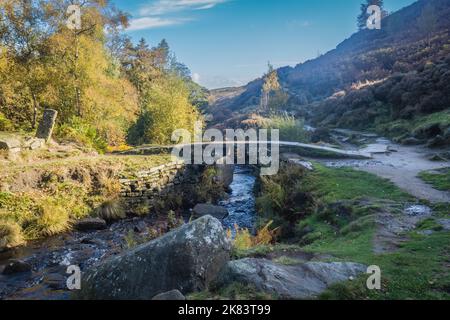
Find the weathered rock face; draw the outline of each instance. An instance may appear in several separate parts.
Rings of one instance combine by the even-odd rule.
[[[366,271],[366,266],[354,263],[343,263],[337,262],[333,263],[311,262],[294,266],[288,266],[277,264],[265,259],[243,259],[229,262],[222,271],[215,285],[218,286],[226,286],[235,282],[253,286],[258,290],[271,294],[280,299],[306,299],[315,297],[327,289],[330,285],[351,279]]]
[[[43,114],[43,118],[39,124],[36,135],[37,138],[46,140],[47,141],[51,138],[56,120],[57,115],[57,111],[55,110],[49,109],[45,109]]]
[[[155,295],[176,289],[185,294],[191,292],[206,289],[215,278],[222,267],[229,261],[231,248],[231,244],[224,231],[220,221],[210,216],[206,216],[169,233],[160,238],[148,243],[105,262],[84,275],[82,281],[82,290],[76,298],[87,299],[130,299],[151,300]]]
[[[195,217],[200,217],[208,215],[210,215],[217,219],[221,220],[227,217],[229,213],[227,209],[223,207],[219,206],[216,206],[208,204],[198,204],[193,208],[193,213]]]

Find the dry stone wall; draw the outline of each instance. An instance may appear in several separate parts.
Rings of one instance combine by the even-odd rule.
[[[120,176],[121,191],[120,194],[130,208],[146,201],[150,201],[167,194],[175,192],[179,189],[185,188],[187,184],[196,185],[199,181],[205,166],[193,165],[186,166],[183,161],[177,161],[136,172],[132,177]]]

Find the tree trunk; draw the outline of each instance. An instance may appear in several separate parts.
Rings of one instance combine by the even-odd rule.
[[[81,94],[79,86],[78,66],[79,52],[79,43],[78,36],[75,32],[75,76],[74,74],[75,80],[75,91],[76,97],[75,95],[76,101],[76,106],[77,114],[80,118],[81,116],[81,105],[80,98]]]

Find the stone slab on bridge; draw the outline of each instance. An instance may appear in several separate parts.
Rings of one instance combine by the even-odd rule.
[[[314,144],[309,144],[294,142],[281,141],[273,143],[279,146],[280,152],[298,153],[299,155],[311,158],[338,158],[361,159],[370,159],[374,156],[371,151],[360,150],[358,151],[338,149],[337,148],[322,146]],[[260,144],[266,145],[270,148],[273,142],[267,141],[226,141],[224,142],[208,142],[179,145],[165,146],[142,146],[125,152],[125,154],[138,155],[147,155],[161,153],[161,152],[169,154],[175,147],[180,150],[191,147],[192,151],[196,146],[200,145],[204,148],[215,144],[224,146],[224,154],[226,154],[227,146],[232,145],[240,146],[245,145],[246,148],[251,145],[256,145],[258,148]],[[378,149],[377,153],[381,151]]]

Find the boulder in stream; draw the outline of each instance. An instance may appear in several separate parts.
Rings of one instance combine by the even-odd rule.
[[[105,220],[98,218],[86,218],[88,219],[83,219],[76,222],[75,221],[74,228],[77,230],[83,232],[95,230],[103,230],[107,228],[107,224]]]
[[[115,300],[119,299],[124,300],[151,300],[155,295],[176,289],[184,294],[207,289],[222,268],[230,260],[231,242],[227,237],[220,221],[210,216],[205,216],[169,233],[157,239],[110,259],[90,270],[82,278],[82,290],[75,298],[100,300],[109,299]]]
[[[30,264],[21,260],[11,259],[5,267],[2,273],[5,275],[11,275],[19,273],[31,272],[32,268]]]

